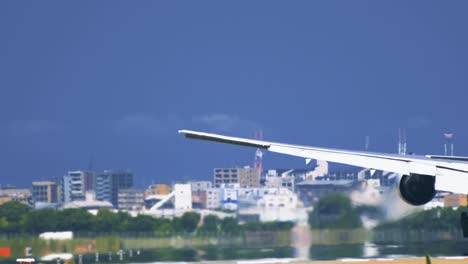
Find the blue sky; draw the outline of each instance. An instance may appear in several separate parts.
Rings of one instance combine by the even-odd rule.
[[[468,125],[466,121],[468,91],[468,3],[464,1],[282,1],[125,1],[35,2],[1,1],[0,9],[0,183],[29,187],[30,181],[62,176],[67,170],[86,169],[92,159],[95,169],[129,169],[135,173],[137,185],[142,186],[154,182],[172,182],[191,179],[211,179],[213,167],[252,165],[255,149],[186,140],[176,133],[180,127],[250,137],[255,129],[263,129],[265,139],[318,146],[363,150],[366,136],[370,136],[372,151],[396,152],[399,127],[406,128],[409,150],[418,153],[442,153],[443,131],[455,131],[455,153],[468,156]],[[264,158],[264,167],[304,167],[304,160],[268,153]]]

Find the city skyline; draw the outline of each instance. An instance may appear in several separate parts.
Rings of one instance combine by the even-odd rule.
[[[367,144],[370,151],[397,153],[398,128],[406,128],[408,151],[420,154],[444,154],[445,132],[454,132],[455,155],[468,156],[468,126],[465,121],[468,80],[466,72],[468,66],[467,3],[461,1],[456,5],[418,1],[393,3],[377,2],[308,2],[284,3],[270,2],[250,2],[248,7],[234,3],[119,3],[101,2],[82,5],[75,3],[31,3],[27,6],[14,2],[0,2],[0,31],[5,41],[0,42],[0,69],[3,74],[0,80],[0,156],[2,168],[0,183],[27,187],[31,181],[63,176],[66,171],[92,169],[99,171],[111,168],[131,170],[135,175],[135,185],[146,185],[154,181],[169,182],[210,179],[211,168],[253,165],[256,150],[186,141],[177,134],[177,129],[191,129],[253,138],[255,129],[263,129],[265,140],[344,149],[363,150]],[[264,167],[305,168],[304,160],[269,153],[264,155]]]

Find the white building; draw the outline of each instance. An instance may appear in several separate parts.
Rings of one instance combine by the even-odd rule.
[[[192,196],[191,185],[189,184],[175,184],[173,189],[174,195],[174,209],[179,210],[188,210],[192,209]]]
[[[288,174],[294,170],[291,170],[284,172],[279,175],[277,170],[268,170],[268,171],[265,176],[265,187],[268,188],[286,188],[294,192],[295,178],[295,177],[296,176]]]
[[[190,182],[192,193],[201,192],[203,192],[212,187],[212,183],[209,181],[192,181],[194,182]]]
[[[86,192],[84,200],[73,201],[65,203],[62,206],[63,209],[76,208],[84,209],[90,211],[95,211],[101,209],[109,209],[113,208],[112,204],[110,202],[106,201],[97,201],[96,198],[95,193],[91,191],[87,192]]]
[[[257,206],[260,208],[297,208],[298,204],[298,198],[296,194],[285,188],[278,188],[275,192],[271,192],[267,194],[265,194],[262,198],[257,201]]]
[[[210,188],[206,190],[206,208],[209,209],[217,209],[221,207],[221,192],[219,188]]]
[[[248,221],[255,219],[262,221],[304,221],[307,217],[307,209],[302,207],[296,194],[285,188],[267,188],[260,192],[256,193],[261,196],[257,198],[256,203],[250,203],[250,206],[243,206],[249,204],[244,201],[250,197],[247,196],[239,198],[241,207],[238,209],[239,218]]]
[[[221,199],[221,208],[229,210],[237,210],[238,206],[238,196],[239,184],[222,184],[220,189]]]
[[[270,190],[267,188],[239,188],[238,191],[238,197],[239,199],[246,198],[251,198],[255,199],[258,198],[263,197],[263,195],[268,193]]]
[[[297,195],[289,189],[281,187],[279,188],[240,188],[238,184],[221,184],[220,188],[211,188],[206,191],[206,205],[207,209],[217,209],[219,208],[231,210],[236,210],[250,208],[288,208],[293,209],[299,207],[299,201]]]

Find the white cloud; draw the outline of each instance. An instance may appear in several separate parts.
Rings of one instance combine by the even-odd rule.
[[[191,119],[185,118],[172,114],[165,116],[160,116],[144,113],[138,114],[128,114],[117,120],[112,121],[111,123],[113,130],[120,134],[147,136],[156,135],[158,136],[176,134],[176,131],[180,129],[196,129],[196,128],[210,131],[238,133],[247,134],[251,134],[260,128],[258,124],[249,120],[242,119],[235,115],[231,115],[223,113],[216,113],[192,117]]]
[[[255,122],[248,120],[240,118],[235,115],[231,115],[223,113],[213,113],[208,115],[197,116],[192,118],[192,122],[196,124],[201,124],[205,125],[211,129],[218,131],[225,132],[227,131],[232,132],[247,132],[251,133],[256,130],[258,130],[261,126]]]
[[[124,116],[121,118],[112,122],[112,125],[115,131],[125,134],[157,134],[161,133],[164,129],[161,121],[154,117],[149,115],[143,114],[130,114]]]
[[[180,122],[180,118],[176,115],[169,115],[165,117],[159,117],[154,115],[148,114],[140,113],[138,114],[130,114],[126,115],[119,119],[112,122],[112,126],[115,131],[122,134],[130,134],[134,135],[136,134],[148,136],[149,135],[159,135],[165,134],[169,132],[173,132],[177,130],[177,126]]]

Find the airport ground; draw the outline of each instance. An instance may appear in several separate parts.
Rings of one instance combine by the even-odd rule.
[[[203,261],[198,263],[209,264],[287,264],[333,264],[354,263],[377,264],[426,264],[426,259],[423,257],[417,257],[419,258],[397,259],[348,259],[330,260],[324,261],[302,260],[293,260],[275,259],[261,260],[263,259],[255,260],[231,261]],[[440,257],[438,258],[431,258],[431,264],[468,264],[468,257]]]
[[[297,264],[322,264],[355,263],[380,264],[394,264],[398,263],[399,264],[425,264],[426,262],[425,258],[415,258],[413,259],[403,259],[387,260],[383,259],[381,260],[377,259],[373,260],[354,260],[356,259],[348,260],[326,261],[311,261],[297,262]],[[468,263],[468,258],[456,259],[452,259],[434,258],[430,260],[432,264],[460,264],[464,263],[464,264]]]

